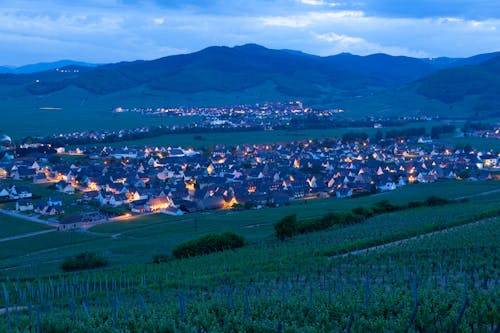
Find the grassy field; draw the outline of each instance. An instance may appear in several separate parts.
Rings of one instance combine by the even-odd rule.
[[[297,201],[290,206],[242,211],[222,211],[204,212],[178,217],[155,215],[97,226],[86,232],[52,233],[21,240],[10,241],[2,244],[7,250],[2,252],[0,263],[0,276],[48,274],[59,270],[59,263],[69,255],[85,251],[93,251],[106,254],[115,266],[133,262],[149,262],[154,254],[167,253],[178,243],[211,232],[234,231],[243,235],[252,242],[265,242],[274,240],[273,224],[287,214],[297,213],[300,219],[322,216],[331,211],[344,211],[360,205],[370,205],[378,201],[386,199],[399,204],[414,200],[422,200],[431,195],[453,198],[487,192],[499,188],[499,182],[465,182],[446,181],[436,183],[407,186],[394,192],[352,199],[333,199]],[[469,214],[491,207],[495,207],[500,199],[500,193],[470,199],[468,204],[442,207],[444,216],[459,209]],[[410,211],[393,220],[404,226],[401,222],[412,217],[414,212]],[[433,216],[433,209],[420,211],[425,216]],[[375,223],[381,223],[382,217]],[[391,230],[385,227],[380,230]]]
[[[92,331],[101,332],[173,331],[188,332],[277,332],[329,332],[344,331],[347,326],[356,332],[403,331],[410,326],[409,332],[432,331],[469,332],[473,326],[475,331],[487,332],[499,322],[498,301],[500,290],[496,282],[498,269],[496,252],[500,219],[496,217],[476,220],[479,212],[497,207],[500,195],[478,197],[464,204],[429,208],[425,207],[376,216],[361,223],[296,237],[286,242],[271,240],[251,243],[240,249],[159,264],[141,264],[132,256],[127,264],[110,268],[44,277],[34,268],[21,267],[9,273],[32,272],[34,279],[17,279],[15,274],[3,280],[10,297],[10,307],[33,304],[41,323],[41,331],[74,332]],[[10,323],[21,332],[31,332],[36,322],[34,311],[28,310],[11,313]],[[328,254],[344,249],[356,250],[356,246],[383,239],[386,247],[364,253],[333,257]],[[0,331],[7,331],[8,316],[0,316]],[[449,228],[445,231],[429,233],[430,227]],[[37,307],[42,302],[50,303],[50,307]],[[109,257],[113,246],[104,253]],[[398,243],[389,243],[399,239],[407,239]],[[0,308],[6,306],[0,298]],[[59,251],[69,252],[67,246]],[[465,311],[459,316],[464,303]]]
[[[403,204],[413,200],[421,200],[432,195],[449,198],[454,198],[476,194],[498,189],[500,185],[498,181],[486,182],[466,182],[444,181],[427,184],[417,184],[400,188],[395,191],[357,198],[340,200],[335,198],[291,201],[291,205],[274,208],[267,208],[258,210],[230,211],[221,210],[217,211],[196,213],[178,217],[159,215],[153,215],[122,222],[110,223],[92,228],[92,231],[108,233],[120,233],[125,232],[133,234],[136,230],[143,229],[169,228],[170,223],[166,224],[163,222],[182,222],[189,231],[195,231],[195,219],[198,223],[199,231],[210,232],[221,230],[239,228],[237,231],[251,237],[255,232],[255,236],[272,234],[272,224],[287,214],[297,214],[298,218],[303,219],[319,217],[327,213],[348,210],[358,206],[370,205],[380,200],[388,200],[396,204]]]
[[[143,146],[147,145],[154,146],[175,146],[199,148],[208,148],[218,144],[232,145],[252,143],[251,144],[286,142],[300,140],[340,137],[347,132],[363,132],[371,135],[379,130],[372,127],[364,127],[362,128],[342,128],[320,129],[298,130],[285,130],[259,131],[228,133],[213,133],[179,134],[165,135],[151,138],[113,143],[111,146]],[[442,123],[435,121],[425,121],[427,122],[409,123],[401,127],[390,127],[379,129],[384,133],[396,129],[424,127],[430,132],[430,128]]]
[[[14,141],[29,136],[42,136],[60,133],[67,133],[75,131],[92,130],[112,130],[145,126],[183,124],[193,123],[199,120],[199,117],[148,117],[134,113],[113,113],[111,108],[121,106],[108,101],[97,99],[88,100],[85,96],[81,96],[79,102],[65,96],[60,98],[52,96],[37,97],[27,95],[22,104],[18,104],[16,97],[11,100],[7,98],[3,99],[0,108],[0,113],[2,120],[0,127],[0,132],[9,135]],[[49,110],[39,109],[43,107],[52,107],[61,109]],[[146,107],[150,105],[140,105]]]
[[[450,137],[442,139],[436,141],[442,142],[454,145],[459,147],[463,147],[468,144],[472,147],[481,150],[492,150],[495,152],[500,152],[500,140],[492,138],[470,137]]]
[[[0,213],[0,239],[20,235],[40,231],[52,229],[50,227],[40,224],[31,222],[6,215]]]

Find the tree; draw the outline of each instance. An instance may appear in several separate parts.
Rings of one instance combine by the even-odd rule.
[[[288,215],[282,218],[281,220],[274,224],[274,226],[277,238],[281,241],[283,241],[288,238],[290,238],[296,234],[297,234],[298,230],[298,225],[296,213],[291,215]]]

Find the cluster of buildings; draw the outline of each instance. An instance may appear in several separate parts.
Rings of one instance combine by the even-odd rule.
[[[111,142],[176,133],[199,133],[216,130],[220,131],[271,130],[277,128],[288,128],[294,124],[305,123],[302,120],[312,117],[316,123],[332,122],[336,121],[335,114],[345,112],[341,109],[315,110],[304,106],[301,101],[279,102],[250,105],[240,105],[224,107],[137,108],[129,108],[117,107],[112,111],[116,113],[132,112],[150,116],[191,117],[196,117],[196,121],[184,125],[174,124],[170,125],[148,126],[127,129],[113,130],[107,130],[79,131],[55,134],[48,136],[36,138],[39,142],[61,144],[90,144],[98,142]],[[379,119],[371,118],[362,123],[366,126],[382,126]]]
[[[479,137],[496,139],[500,139],[500,127],[493,127],[488,129],[474,130],[465,131],[463,136],[475,137]]]
[[[405,140],[384,140],[380,142],[360,141],[348,143],[333,139],[324,139],[271,144],[238,145],[233,147],[217,146],[204,154],[188,149],[164,147],[120,148],[101,148],[75,164],[61,162],[50,163],[48,157],[42,154],[0,162],[0,178],[10,178],[20,180],[29,180],[35,184],[54,183],[54,196],[26,209],[21,207],[29,197],[22,197],[27,189],[13,186],[18,196],[18,210],[36,210],[41,214],[59,215],[64,211],[61,195],[98,206],[120,208],[124,211],[136,213],[163,213],[175,215],[202,210],[260,207],[266,205],[286,205],[292,200],[325,197],[345,198],[350,196],[392,190],[410,183],[422,183],[433,182],[443,178],[456,179],[491,179],[499,177],[496,171],[500,171],[500,155],[492,152],[450,150],[443,146],[415,144]],[[0,179],[0,193],[14,198],[12,188],[4,189]]]
[[[188,116],[197,116],[220,119],[223,118],[248,118],[250,122],[256,119],[272,118],[277,115],[282,116],[289,116],[307,114],[312,112],[311,108],[304,107],[302,101],[292,101],[288,102],[273,102],[253,104],[246,104],[217,107],[200,107],[150,108],[128,108],[118,107],[113,110],[115,113],[130,112],[140,113],[146,115]],[[340,111],[337,109],[333,110],[321,111],[330,115]]]
[[[35,198],[30,187],[25,185],[19,185],[3,186],[0,181],[0,202],[15,202],[15,209],[18,211],[33,211],[39,214],[52,216],[64,214],[63,204],[61,196],[57,194],[40,200],[34,200]]]

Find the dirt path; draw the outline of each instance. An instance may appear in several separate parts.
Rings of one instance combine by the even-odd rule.
[[[430,232],[403,239],[398,240],[375,246],[373,246],[363,249],[350,251],[346,253],[332,256],[328,259],[338,258],[342,258],[353,255],[366,254],[366,253],[382,249],[389,247],[397,246],[405,243],[409,241],[418,240],[418,239],[430,237],[437,234],[445,233],[460,229],[469,226],[476,225],[480,224],[490,219],[483,219],[485,220],[476,221],[457,226],[435,231]]]
[[[487,191],[488,192],[483,192],[470,195],[459,197],[455,198],[455,200],[467,199],[476,197],[488,195],[493,194],[499,192],[500,192],[500,187],[499,189]]]
[[[14,240],[31,237],[39,235],[54,232],[58,230],[54,229],[51,229],[49,230],[45,230],[37,232],[35,232],[19,235],[9,237],[0,239],[0,242],[4,242]]]

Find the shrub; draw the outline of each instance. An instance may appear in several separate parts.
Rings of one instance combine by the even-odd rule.
[[[374,214],[380,214],[397,211],[397,210],[401,209],[401,207],[396,205],[394,205],[387,200],[383,200],[374,204],[371,209],[372,210]]]
[[[301,234],[318,231],[325,230],[335,225],[339,225],[343,223],[343,216],[337,213],[329,213],[318,219],[314,219],[301,221],[296,223],[296,232]]]
[[[449,200],[442,198],[434,196],[433,196],[426,198],[425,204],[429,206],[439,206],[444,205],[449,203]]]
[[[277,238],[281,241],[283,241],[287,238],[288,238],[292,237],[298,233],[298,224],[296,214],[292,214],[284,217],[281,220],[274,224],[274,228],[276,233]]]
[[[360,206],[353,209],[352,208],[352,213],[358,215],[365,216],[363,217],[368,218],[374,215],[374,213],[371,209]]]
[[[358,223],[364,221],[366,218],[362,215],[356,214],[352,212],[349,212],[342,215],[342,222],[340,222],[344,225],[346,225]]]
[[[227,250],[241,247],[245,245],[245,239],[241,236],[232,232],[228,232],[221,234],[211,234],[192,240],[181,243],[174,247],[172,254],[176,258],[185,258]]]
[[[170,258],[169,255],[165,254],[155,254],[153,257],[153,263],[159,264],[160,263],[164,263],[168,262]]]
[[[424,203],[420,201],[411,201],[407,204],[408,208],[416,208],[424,206]]]
[[[109,262],[105,257],[96,254],[91,252],[85,252],[69,257],[65,259],[61,266],[62,269],[67,272],[72,271],[90,269],[102,267],[107,266]]]

